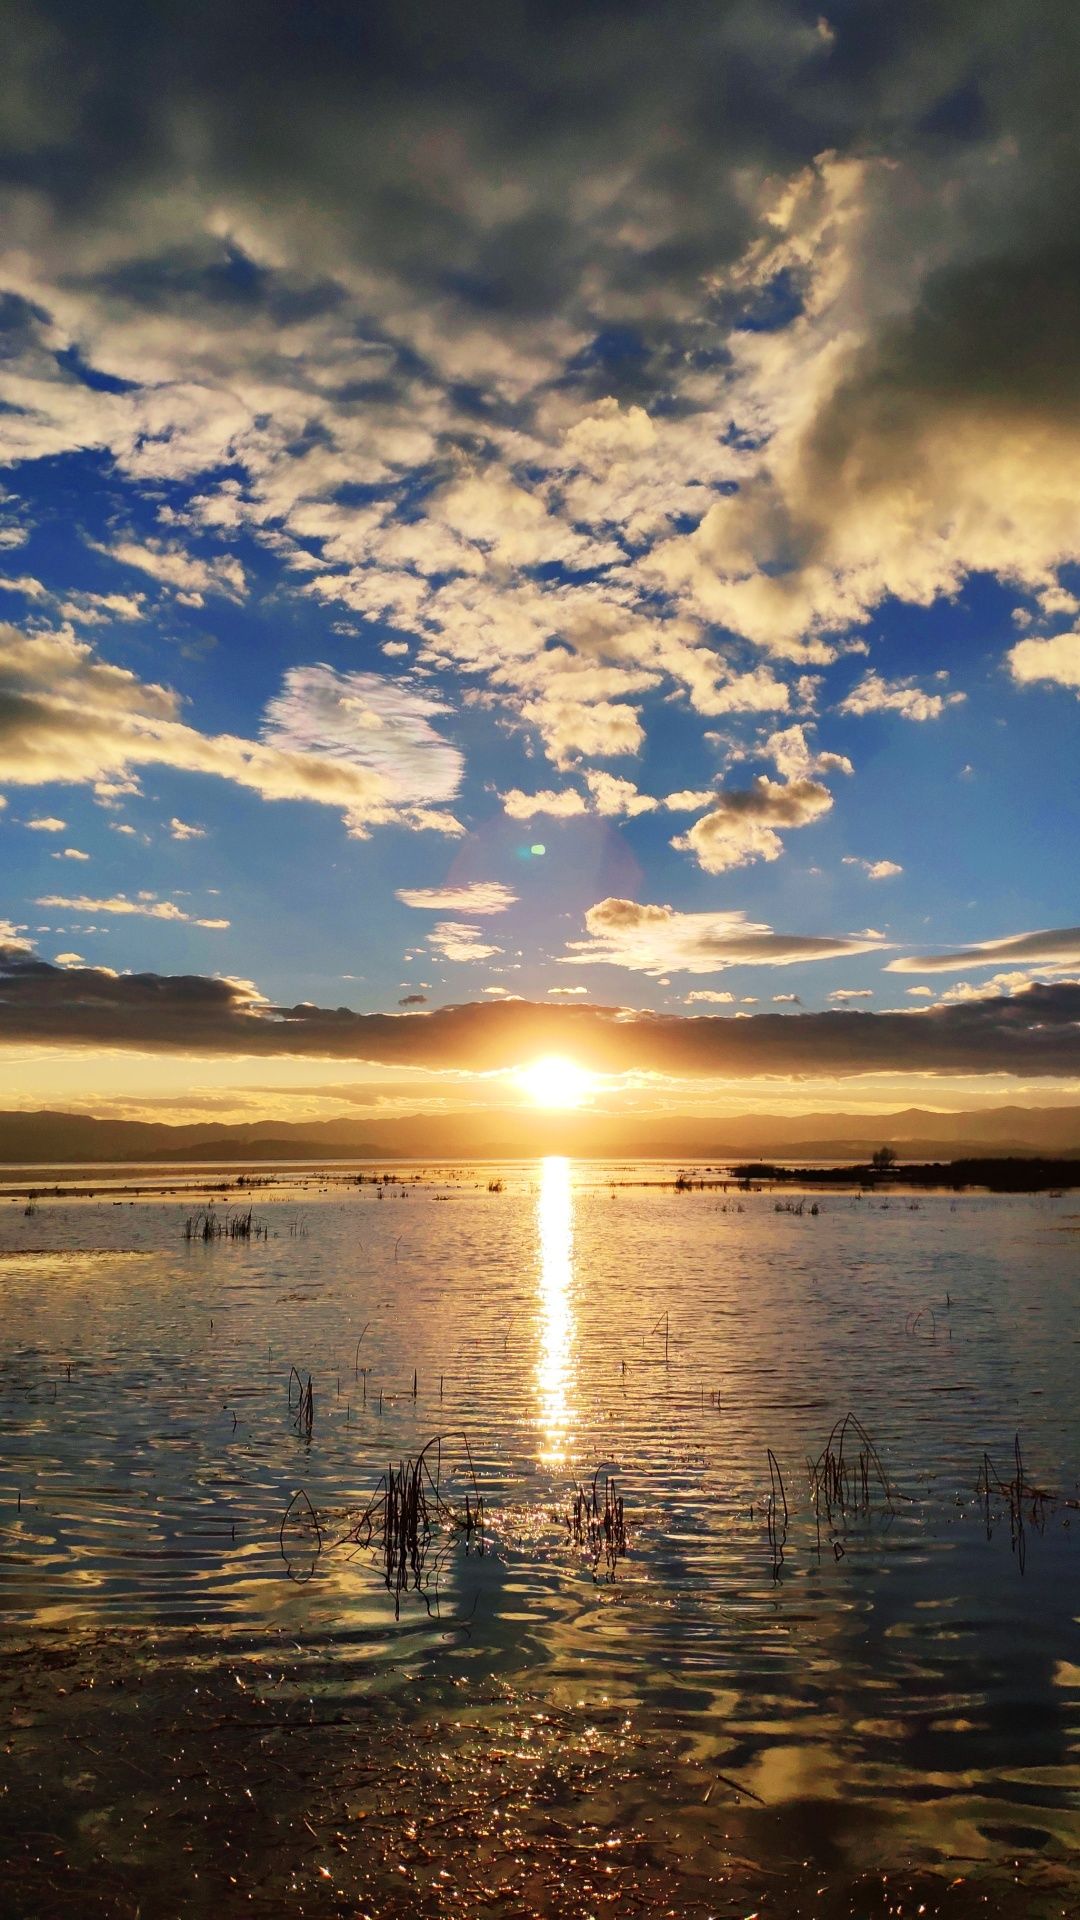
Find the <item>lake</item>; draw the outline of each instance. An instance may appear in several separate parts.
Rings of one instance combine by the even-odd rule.
[[[551,1160],[509,1166],[280,1173],[211,1201],[215,1223],[253,1212],[251,1238],[202,1237],[204,1197],[221,1175],[144,1173],[141,1192],[97,1169],[95,1194],[0,1203],[0,1590],[8,1732],[1,1808],[11,1914],[848,1914],[1080,1912],[1080,1583],[1080,1221],[1077,1197],[819,1193],[674,1188],[674,1168]]]

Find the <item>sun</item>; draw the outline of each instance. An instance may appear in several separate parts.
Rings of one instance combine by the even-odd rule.
[[[596,1076],[572,1061],[560,1056],[546,1056],[520,1071],[517,1076],[518,1083],[538,1106],[551,1109],[568,1109],[582,1106],[597,1086]]]

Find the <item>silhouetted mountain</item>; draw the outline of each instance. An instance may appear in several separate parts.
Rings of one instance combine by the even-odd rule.
[[[828,1113],[799,1116],[747,1115],[713,1120],[694,1116],[588,1113],[557,1114],[518,1108],[501,1112],[291,1123],[273,1119],[239,1126],[210,1121],[173,1125],[52,1112],[0,1113],[0,1163],[8,1165],[138,1161],[263,1161],[280,1159],[507,1158],[558,1152],[591,1158],[652,1157],[708,1163],[750,1157],[862,1160],[883,1144],[906,1160],[992,1154],[1080,1156],[1080,1106],[1028,1108],[1013,1105],[980,1112],[935,1113],[914,1108],[886,1116]]]

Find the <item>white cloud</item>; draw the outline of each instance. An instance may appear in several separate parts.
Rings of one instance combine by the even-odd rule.
[[[657,976],[672,972],[715,973],[736,965],[787,965],[879,950],[882,943],[876,939],[776,934],[768,925],[749,921],[742,911],[682,913],[669,906],[642,904],[610,897],[589,908],[585,917],[587,938],[568,942],[570,951],[559,959],[564,964],[610,964]]]
[[[12,946],[21,950],[29,950],[32,943],[23,938],[28,930],[26,926],[17,924],[6,918],[0,917],[0,945]]]
[[[482,941],[480,928],[466,923],[448,921],[438,923],[428,937],[428,943],[442,958],[450,962],[463,963],[483,960],[499,954],[504,950],[496,945]]]
[[[90,857],[86,852],[72,847],[68,847],[52,855],[54,859],[74,860],[80,862],[89,861]]]
[[[528,822],[540,813],[557,818],[566,818],[587,813],[588,808],[584,797],[575,789],[543,790],[530,795],[519,789],[511,789],[501,794],[504,811],[511,818]]]
[[[585,986],[577,985],[575,986],[549,986],[547,990],[548,996],[565,997],[570,997],[586,995],[590,990]]]
[[[18,594],[30,600],[46,600],[50,598],[48,590],[40,580],[33,576],[25,575],[21,576],[0,576],[0,591]]]
[[[388,677],[370,673],[339,674],[324,666],[293,668],[267,709],[262,740],[201,733],[181,719],[179,697],[167,687],[141,682],[129,670],[109,665],[90,645],[64,632],[27,632],[0,626],[0,765],[7,784],[32,785],[51,781],[92,785],[103,800],[138,791],[135,770],[156,764],[221,777],[271,800],[307,800],[344,809],[350,831],[362,836],[375,824],[397,823],[415,829],[461,834],[461,823],[437,804],[456,793],[462,770],[462,755],[430,723],[447,710],[442,702]]]
[[[684,999],[684,1004],[690,1005],[699,1004],[735,1004],[736,995],[728,991],[708,989],[692,990]]]
[[[601,770],[587,770],[584,777],[592,797],[596,812],[602,815],[631,817],[656,809],[659,803],[654,797],[640,793],[633,782]]]
[[[1030,638],[1020,641],[1009,650],[1007,657],[1011,675],[1018,684],[1027,685],[1039,682],[1048,682],[1080,691],[1080,632],[1070,632],[1044,639]]]
[[[35,816],[24,823],[29,830],[51,833],[62,832],[66,830],[67,822],[55,816]]]
[[[65,952],[54,955],[54,964],[61,967],[68,968],[85,966],[86,962],[82,956],[74,952]]]
[[[397,890],[396,898],[408,907],[447,912],[463,912],[475,915],[490,915],[502,912],[517,903],[518,897],[506,884],[495,882],[473,882],[462,885],[412,889],[406,888]]]
[[[711,805],[716,798],[716,789],[685,789],[676,791],[664,796],[660,803],[667,810],[677,812],[697,812]]]
[[[186,822],[174,816],[170,819],[169,826],[170,836],[173,840],[183,842],[206,837],[206,829],[198,825]]]
[[[939,1003],[944,1004],[1010,997],[1025,993],[1031,985],[1044,976],[1046,970],[1036,973],[1027,969],[1000,972],[978,983],[966,981],[956,982],[940,993]],[[1059,970],[1051,969],[1055,976]]]
[[[842,1004],[854,1001],[873,998],[873,989],[835,989],[830,992],[828,997],[831,1002]]]
[[[842,864],[860,868],[870,880],[879,880],[899,876],[903,871],[902,865],[887,859],[872,861],[862,858],[848,855],[842,857]]]
[[[205,918],[193,916],[170,900],[159,900],[152,894],[140,894],[134,901],[122,893],[108,897],[98,898],[83,896],[44,895],[38,898],[36,904],[43,907],[60,908],[79,913],[92,915],[102,913],[114,916],[141,917],[162,921],[188,923],[206,929],[219,930],[228,929],[230,921],[220,918]]]
[[[110,546],[90,543],[96,551],[118,563],[143,572],[175,591],[188,605],[201,606],[207,593],[241,601],[246,592],[247,584],[243,567],[235,557],[225,556],[208,561],[189,554],[178,543],[153,540],[143,543],[125,539]]]
[[[830,752],[816,752],[807,740],[807,727],[803,724],[795,724],[785,729],[774,732],[765,742],[762,752],[765,757],[772,759],[781,777],[787,780],[803,779],[834,772],[852,776],[854,770],[851,760],[846,756]]]
[[[944,694],[928,693],[919,687],[913,678],[888,680],[870,670],[839,704],[837,712],[851,715],[864,715],[877,712],[894,712],[911,721],[923,722],[939,718],[948,707],[964,702],[966,695],[960,692]]]

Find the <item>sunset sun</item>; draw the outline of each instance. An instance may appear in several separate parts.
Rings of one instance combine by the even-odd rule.
[[[517,1075],[518,1083],[537,1106],[549,1109],[569,1109],[579,1107],[585,1103],[597,1085],[596,1076],[569,1059],[557,1056],[547,1056],[534,1062]]]

